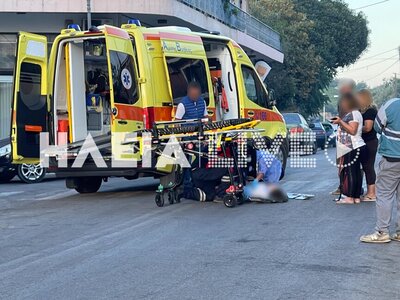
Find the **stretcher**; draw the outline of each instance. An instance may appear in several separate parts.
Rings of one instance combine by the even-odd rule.
[[[227,167],[228,171],[230,183],[223,200],[226,207],[233,207],[244,202],[243,194],[244,180],[241,169],[238,163],[238,147],[243,143],[238,143],[240,139],[243,139],[243,135],[255,132],[262,132],[263,130],[254,128],[261,121],[249,119],[237,119],[212,122],[202,119],[162,122],[154,123],[152,130],[143,130],[135,132],[137,136],[132,140],[127,139],[123,143],[124,145],[131,144],[138,151],[143,151],[144,147],[142,137],[151,135],[151,149],[158,159],[162,157],[166,158],[163,150],[172,137],[174,137],[186,156],[191,157],[196,156],[208,158],[208,154],[195,149],[195,145],[208,145],[212,143],[218,147],[220,155],[216,159],[224,159],[229,158],[233,159],[233,167]],[[171,162],[170,168],[164,168],[164,175],[160,177],[160,184],[157,189],[155,199],[156,205],[160,207],[164,206],[166,194],[170,204],[172,204],[180,202],[177,192],[177,187],[181,185],[183,177],[181,167],[174,163],[175,158],[171,156],[167,157]]]

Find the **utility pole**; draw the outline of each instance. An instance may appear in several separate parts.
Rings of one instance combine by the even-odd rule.
[[[87,30],[89,30],[90,29],[92,25],[91,16],[91,1],[93,0],[87,0],[87,26],[88,26]]]
[[[399,94],[398,91],[398,83],[397,74],[399,73],[394,73],[394,98],[397,98]],[[398,48],[399,60],[398,60],[400,64],[400,45]]]

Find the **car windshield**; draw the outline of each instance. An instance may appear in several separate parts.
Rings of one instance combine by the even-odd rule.
[[[323,124],[324,127],[326,131],[334,130],[333,129],[333,127],[329,124]]]
[[[316,129],[323,129],[323,127],[321,123],[319,122],[314,122],[316,123],[312,123],[314,124]]]
[[[301,120],[298,114],[283,114],[284,119],[287,124],[300,124],[301,122]]]

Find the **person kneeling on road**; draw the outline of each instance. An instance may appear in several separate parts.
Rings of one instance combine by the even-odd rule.
[[[249,185],[245,186],[244,191],[245,198],[250,201],[268,203],[278,203],[287,202],[288,200],[287,194],[282,190],[278,183],[280,179],[282,170],[282,165],[280,161],[272,154],[265,151],[257,150],[257,176],[253,182]]]
[[[210,168],[208,164],[208,160],[206,156],[201,153],[207,153],[208,149],[207,147],[202,147],[192,163],[192,168],[188,168],[187,171],[188,180],[183,182],[183,192],[177,197],[204,202],[213,201],[215,197],[222,197],[229,185],[229,179],[227,184],[225,179],[228,172],[227,168]]]
[[[258,150],[256,151],[257,159],[257,174],[256,181],[263,181],[269,183],[278,183],[280,179],[282,171],[282,163],[272,154],[266,151]]]

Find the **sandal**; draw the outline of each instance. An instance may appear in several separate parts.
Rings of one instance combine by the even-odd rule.
[[[337,199],[336,204],[341,205],[353,205],[357,203],[355,201],[354,198],[352,202],[350,202],[349,200],[345,200],[349,198],[347,198],[339,200],[338,201]]]
[[[366,196],[365,195],[362,199],[363,202],[376,202],[376,197]]]

